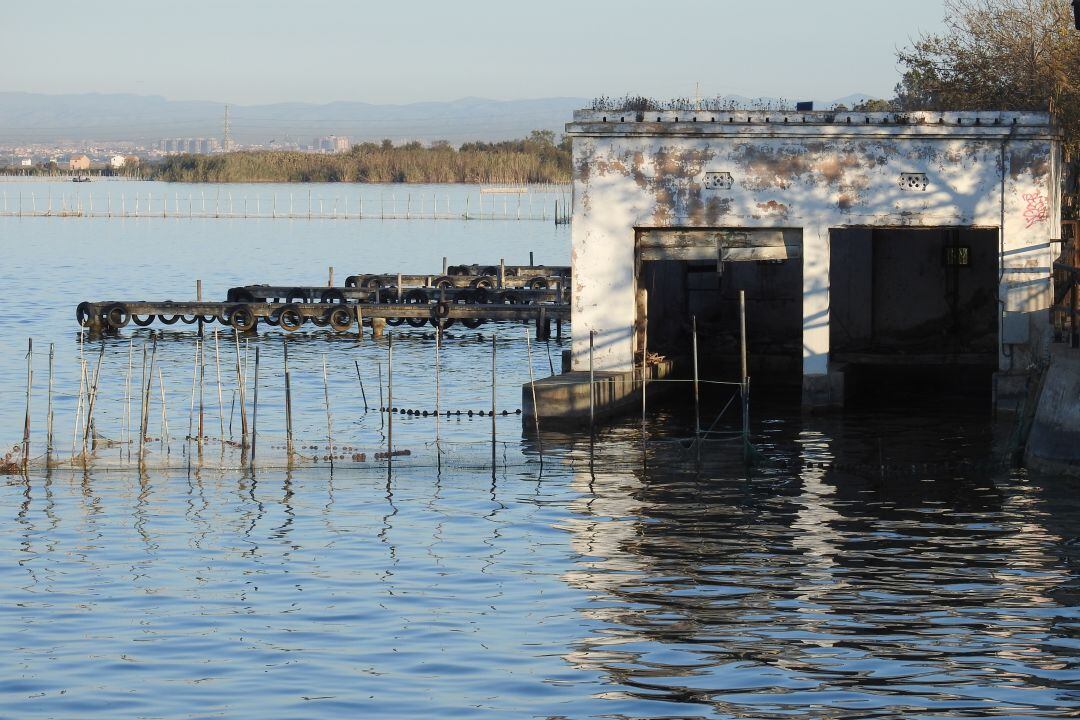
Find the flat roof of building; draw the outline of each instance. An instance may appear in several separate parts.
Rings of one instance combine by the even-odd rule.
[[[573,121],[565,127],[570,135],[698,135],[763,134],[833,135],[851,133],[860,135],[873,134],[928,136],[945,135],[953,136],[1012,135],[1060,137],[1060,131],[1051,113],[1030,111],[974,111],[858,112],[843,110],[808,111],[766,110],[606,110],[585,109],[574,112]]]

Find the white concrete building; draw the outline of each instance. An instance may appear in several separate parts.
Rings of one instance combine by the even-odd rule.
[[[110,158],[110,167],[114,169],[120,169],[124,167],[126,161],[126,157],[122,155],[115,155]]]
[[[805,406],[842,405],[857,366],[952,367],[966,377],[969,369],[985,368],[1000,401],[1018,392],[1023,372],[1046,355],[1053,241],[1060,238],[1061,135],[1048,114],[1022,112],[913,113],[582,110],[567,127],[573,146],[573,370],[588,368],[589,331],[595,331],[595,368],[606,371],[630,371],[640,356],[647,319],[649,348],[675,355],[688,350],[689,315],[694,314],[715,353],[713,367],[719,375],[732,354],[733,300],[739,288],[747,291],[754,381],[794,369]]]

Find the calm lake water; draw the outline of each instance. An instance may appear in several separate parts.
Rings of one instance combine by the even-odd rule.
[[[231,332],[219,336],[223,398],[219,409],[212,334],[203,402],[208,439],[201,456],[187,444],[196,333],[187,325],[164,327],[156,344],[171,437],[148,444],[146,472],[130,468],[123,445],[124,387],[130,348],[136,384],[150,330],[128,326],[118,336],[80,343],[72,311],[80,299],[192,298],[197,277],[209,299],[245,283],[323,284],[330,264],[339,279],[358,272],[437,271],[444,255],[454,262],[523,262],[568,263],[569,231],[548,221],[0,218],[0,283],[10,307],[0,318],[0,442],[19,442],[25,407],[26,337],[34,337],[33,455],[44,453],[48,347],[55,346],[55,444],[65,457],[71,449],[82,365],[102,365],[96,417],[101,457],[88,469],[35,469],[26,477],[0,475],[0,718],[389,717],[713,718],[1074,717],[1080,715],[1080,482],[1032,475],[991,460],[1000,446],[987,416],[959,409],[917,408],[836,417],[803,417],[765,399],[753,407],[753,438],[763,457],[748,469],[736,443],[709,444],[699,454],[679,440],[691,434],[686,399],[678,394],[651,407],[644,449],[639,418],[620,421],[589,438],[544,432],[544,455],[515,414],[530,363],[520,324],[450,331],[440,358],[440,401],[444,409],[480,410],[491,406],[491,332],[496,335],[496,405],[509,416],[442,419],[394,417],[394,446],[413,452],[390,467],[371,458],[386,444],[387,418],[364,408],[355,366],[359,365],[369,406],[376,407],[387,342],[335,337],[316,329],[289,338],[297,441],[306,457],[289,470],[283,461],[282,333],[264,330],[240,349],[251,365],[259,347],[259,451],[254,471],[222,439],[237,439],[236,348]],[[393,330],[395,406],[434,408],[434,338],[427,331]],[[330,389],[334,443],[369,457],[327,467],[323,356]],[[544,377],[562,349],[555,341],[532,346],[533,372]],[[164,438],[158,385],[149,432]]]

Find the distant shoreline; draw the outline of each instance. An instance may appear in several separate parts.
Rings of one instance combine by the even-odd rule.
[[[441,142],[426,146],[416,142],[395,146],[389,141],[359,144],[344,153],[320,154],[295,151],[251,150],[208,155],[184,154],[167,157],[158,161],[147,161],[132,169],[94,168],[88,171],[66,170],[58,167],[18,168],[0,168],[0,176],[69,178],[80,175],[174,182],[201,183],[322,183],[484,184],[495,185],[564,184],[571,182],[569,141],[555,142],[553,132],[535,131],[526,140],[466,143],[457,148]]]

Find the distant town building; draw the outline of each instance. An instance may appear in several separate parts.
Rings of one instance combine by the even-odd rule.
[[[91,161],[89,157],[85,155],[77,155],[71,157],[69,161],[69,168],[74,171],[89,170]]]
[[[23,158],[19,160],[19,165],[23,167],[31,167],[33,164],[32,158]]]
[[[126,160],[125,156],[121,155],[115,155],[110,158],[110,167],[114,169],[120,169],[124,167]]]
[[[333,144],[333,152],[340,153],[348,152],[351,146],[349,138],[342,136],[332,136]]]

